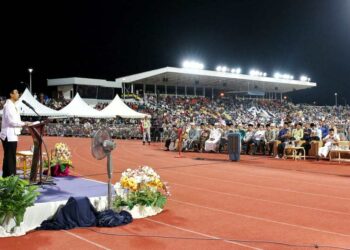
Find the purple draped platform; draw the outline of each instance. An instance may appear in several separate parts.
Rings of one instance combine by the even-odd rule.
[[[45,185],[39,188],[41,195],[37,198],[36,203],[52,202],[55,201],[68,200],[69,197],[74,196],[72,197],[83,196],[92,197],[107,196],[107,184],[96,181],[78,177],[69,176],[67,177],[54,177],[53,179],[56,185]]]

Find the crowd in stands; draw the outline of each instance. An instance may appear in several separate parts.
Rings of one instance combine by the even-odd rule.
[[[134,110],[151,115],[151,128],[152,140],[163,141],[165,145],[166,150],[177,149],[179,142],[179,128],[182,129],[181,150],[189,150],[215,152],[220,152],[226,148],[227,140],[227,134],[232,131],[240,133],[242,141],[242,148],[244,153],[254,154],[258,153],[280,157],[286,144],[291,143],[304,147],[307,154],[310,149],[310,142],[315,140],[322,141],[333,132],[338,141],[350,140],[350,106],[318,106],[306,104],[294,104],[290,102],[275,100],[240,98],[218,98],[214,100],[205,97],[157,96],[148,95],[147,97],[134,102],[126,103]],[[89,137],[101,127],[108,127],[111,131],[113,137],[127,139],[135,138],[142,139],[142,133],[140,129],[140,121],[127,119],[82,119],[77,118],[55,121],[48,126],[47,135],[64,136],[84,136]],[[69,100],[62,99],[58,100],[50,99],[41,94],[38,99],[41,103],[57,110],[62,108],[68,104]],[[101,110],[109,103],[98,103],[95,108]],[[277,146],[277,153],[272,150],[276,141],[281,142]],[[5,101],[1,100],[0,105]]]
[[[296,104],[274,100],[240,99],[226,99],[220,98],[214,101],[204,98],[168,97],[163,98],[149,99],[150,101],[139,106],[138,110],[152,115],[155,134],[164,140],[166,150],[177,150],[180,144],[183,151],[189,150],[213,152],[219,152],[227,147],[227,136],[229,132],[236,132],[240,134],[242,139],[242,153],[272,155],[279,159],[283,156],[285,147],[290,145],[303,147],[308,156],[313,141],[320,141],[319,156],[326,157],[331,146],[339,141],[348,141],[350,137],[350,108],[346,106],[317,106],[305,104]],[[182,127],[181,142],[179,141],[180,135],[178,129]]]

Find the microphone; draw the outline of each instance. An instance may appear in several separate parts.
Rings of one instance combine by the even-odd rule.
[[[38,115],[39,117],[40,119],[41,117],[41,115],[37,113],[33,106],[28,103],[27,101],[23,100],[22,99],[22,103],[26,105],[28,107],[34,111],[34,113]]]
[[[27,101],[23,100],[22,99],[22,103],[26,105],[28,107],[34,111],[34,109]]]

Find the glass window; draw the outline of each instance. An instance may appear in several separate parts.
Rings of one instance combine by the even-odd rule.
[[[155,89],[154,85],[146,85],[146,93],[149,93],[154,94],[155,90]]]
[[[194,95],[194,87],[191,87],[187,86],[187,95]]]
[[[185,95],[185,87],[183,86],[178,86],[177,89],[177,94],[180,95]]]
[[[167,94],[170,95],[175,95],[175,86],[167,86]]]
[[[91,86],[81,85],[77,85],[77,91],[82,98],[89,98],[96,99],[97,95],[97,86]]]
[[[160,94],[165,94],[165,86],[163,85],[157,85],[157,93]]]
[[[212,88],[205,88],[205,97],[211,98],[212,96]]]
[[[99,85],[98,89],[98,93],[97,98],[100,99],[112,100],[114,97],[114,90],[113,88],[105,87],[100,87]]]

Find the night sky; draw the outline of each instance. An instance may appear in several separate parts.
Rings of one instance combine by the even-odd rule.
[[[255,0],[199,1],[195,0],[179,1],[116,1],[47,1],[43,2],[31,1],[24,3],[17,1],[11,1],[11,6],[6,7],[2,6],[1,15],[2,71],[0,75],[1,86],[29,81],[28,67],[33,67],[33,92],[47,91],[46,78],[75,77],[83,77],[113,80],[118,77],[168,66],[179,67],[184,59],[194,59],[203,62],[206,68],[214,70],[217,65],[222,64],[232,67],[240,66],[245,74],[253,67],[272,75],[276,71],[293,74],[297,80],[301,74],[305,74],[318,84],[318,88],[289,95],[294,102],[316,102],[320,104],[334,104],[334,93],[338,92],[338,104],[350,103],[350,14],[350,0]]]

